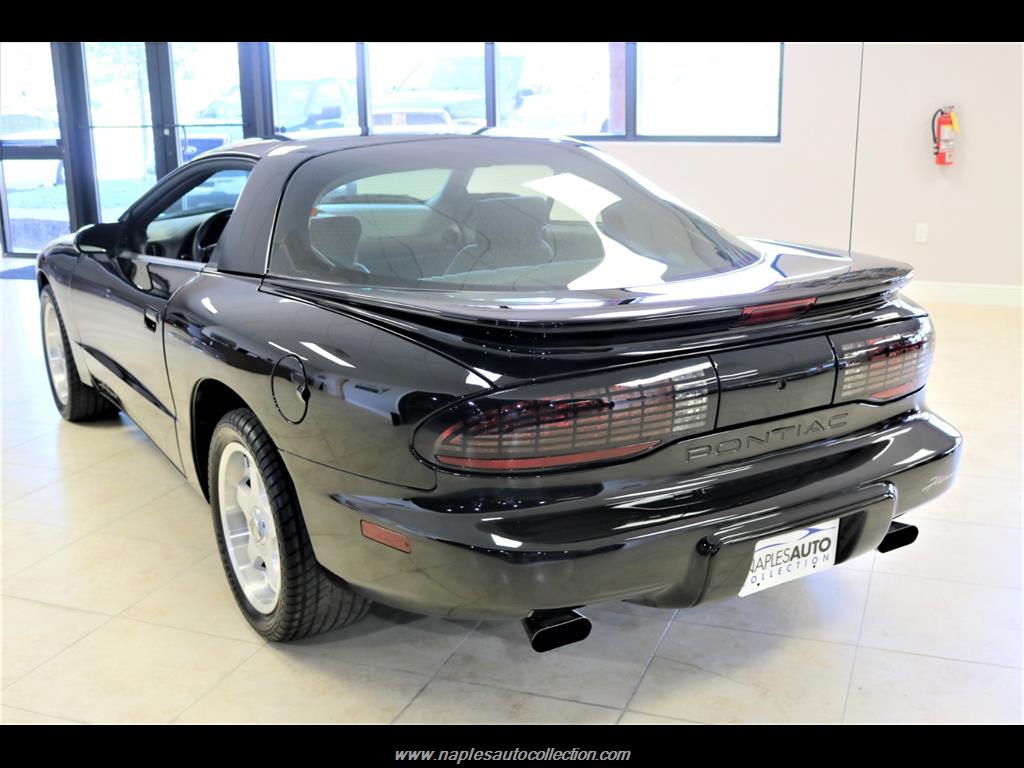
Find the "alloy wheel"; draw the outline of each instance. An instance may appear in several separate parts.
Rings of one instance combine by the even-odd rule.
[[[225,543],[234,574],[245,596],[254,609],[264,614],[271,614],[277,605],[281,588],[281,560],[275,523],[264,480],[249,449],[240,442],[232,442],[226,446],[220,457],[218,477],[218,497],[220,517]]]

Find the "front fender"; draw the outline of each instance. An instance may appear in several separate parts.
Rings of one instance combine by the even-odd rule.
[[[72,354],[80,379],[87,385],[92,386],[94,382],[89,371],[85,353],[81,346],[82,341],[79,330],[75,311],[74,288],[74,273],[80,259],[85,257],[78,252],[73,243],[73,235],[67,235],[51,242],[41,250],[36,259],[37,273],[36,277],[39,290],[45,285],[49,285],[54,294],[70,343]]]

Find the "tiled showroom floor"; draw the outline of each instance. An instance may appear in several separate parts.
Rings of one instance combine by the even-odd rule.
[[[1020,721],[1022,680],[1021,501],[1021,315],[1008,308],[934,305],[939,345],[929,394],[933,408],[966,433],[966,451],[958,484],[950,494],[907,517],[921,527],[919,542],[905,550],[869,557],[764,593],[676,613],[614,604],[589,609],[595,627],[589,641],[541,656],[530,652],[518,623],[456,622],[377,609],[358,626],[294,645],[267,645],[247,627],[232,601],[217,558],[207,506],[129,420],[81,426],[61,423],[51,401],[40,347],[34,282],[0,279],[3,308],[2,716],[4,722],[107,721],[199,721],[655,723],[713,722]]]

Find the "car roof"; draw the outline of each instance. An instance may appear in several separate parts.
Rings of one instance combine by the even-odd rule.
[[[213,157],[223,154],[237,155],[242,154],[257,158],[262,158],[281,148],[289,152],[301,149],[305,156],[325,154],[346,149],[384,144],[457,139],[472,140],[477,137],[498,138],[513,141],[535,140],[556,141],[578,145],[583,142],[567,137],[553,134],[508,132],[497,129],[485,129],[471,134],[455,132],[409,133],[390,132],[367,135],[350,135],[322,136],[314,138],[300,138],[281,136],[266,138],[254,138],[224,145],[202,153],[201,157]]]

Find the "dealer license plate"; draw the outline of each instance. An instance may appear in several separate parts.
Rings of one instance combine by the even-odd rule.
[[[814,573],[829,569],[834,565],[839,523],[837,518],[760,540],[756,543],[749,573],[738,595],[745,596]]]

